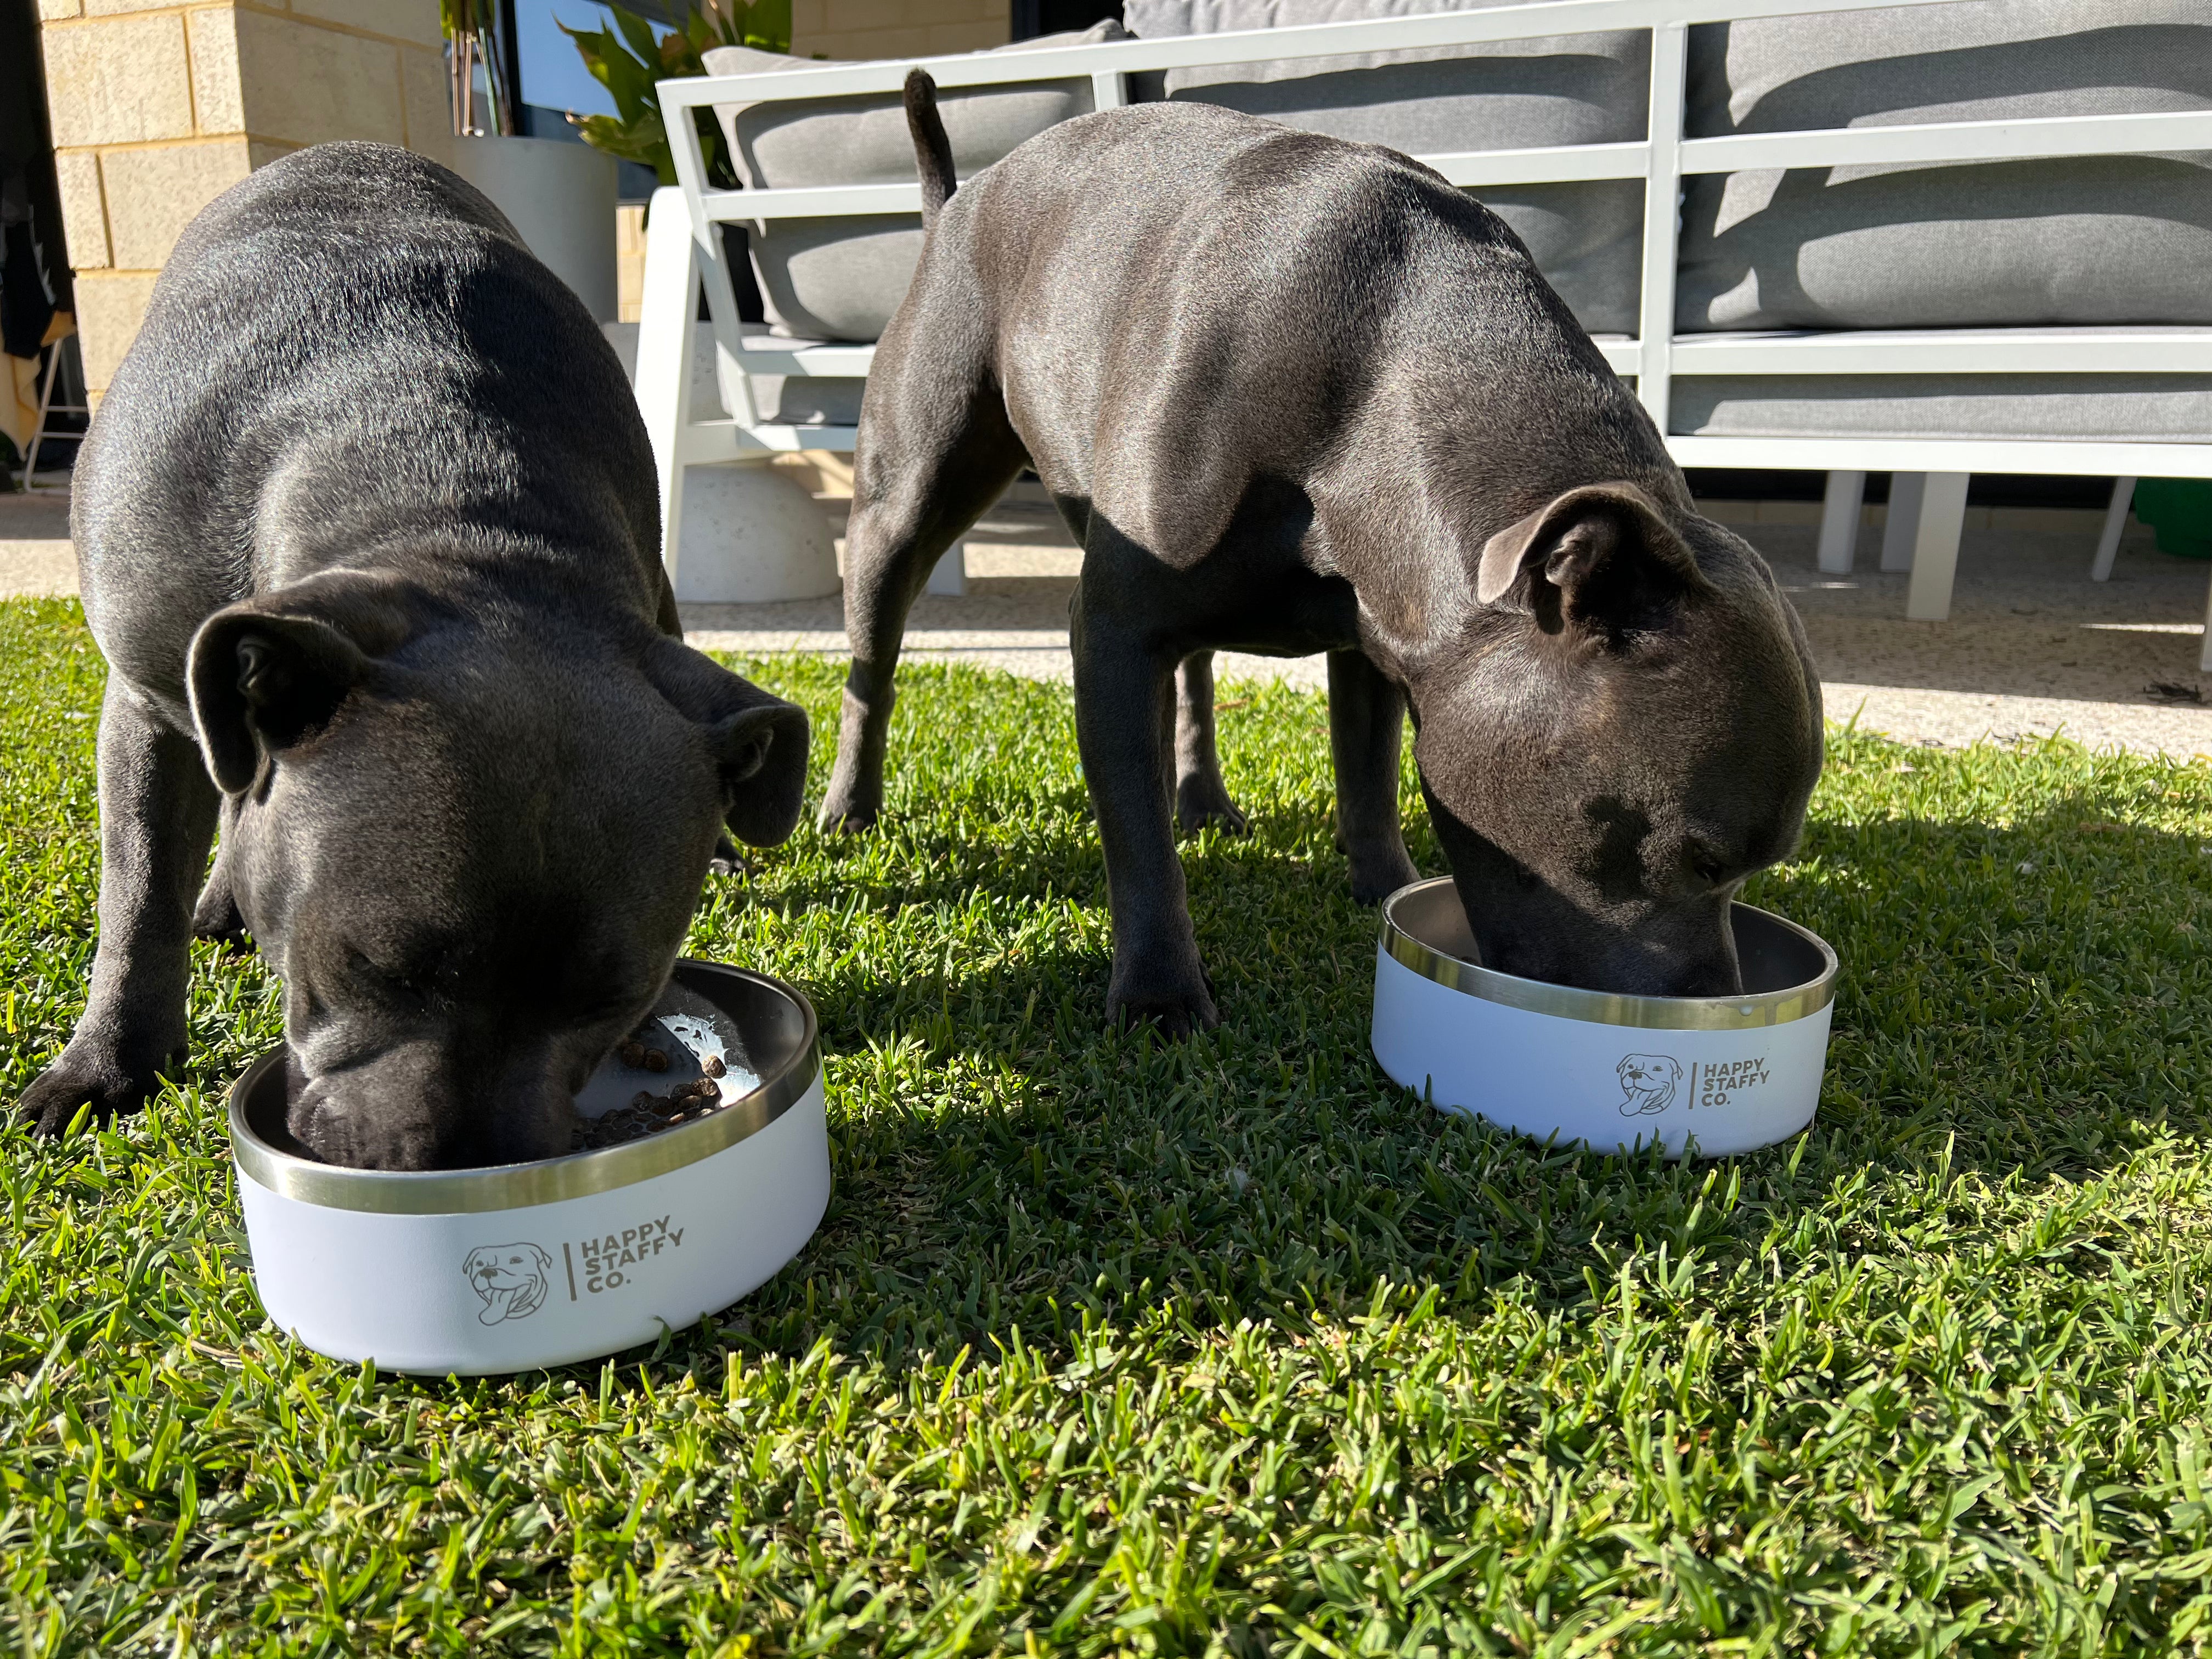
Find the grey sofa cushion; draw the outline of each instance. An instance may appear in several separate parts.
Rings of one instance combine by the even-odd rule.
[[[2212,155],[2186,155],[1748,172],[1692,179],[1686,192],[1676,319],[1682,330],[2212,323]],[[2212,108],[2212,7],[2203,0],[1971,0],[1953,3],[1705,25],[1692,30],[1686,127],[1692,136],[2007,118]]]
[[[773,331],[804,337],[872,341],[879,337],[910,283],[922,241],[919,216],[895,215],[860,218],[774,220],[750,234],[751,256]],[[915,157],[898,94],[715,106],[741,178],[753,187],[781,188],[914,182]],[[1000,158],[1024,139],[1092,108],[1091,82],[1085,77],[939,92],[939,104],[959,173],[963,178]],[[734,46],[704,53],[702,62],[711,75],[744,74],[811,66],[809,61]],[[1079,33],[1018,43],[1016,51],[1127,37],[1110,21]]]
[[[756,375],[751,378],[756,404],[763,422],[856,426],[866,381],[854,378]]]
[[[1679,435],[1714,435],[1999,438],[2212,443],[2212,375],[2190,374],[2024,374],[2001,375],[1849,375],[1805,377],[1711,377],[1679,374],[1672,382],[1669,428]]]
[[[1632,30],[1451,47],[1424,48],[1171,70],[1138,81],[1137,95],[1212,102],[1314,131],[1417,154],[1637,140],[1644,136],[1649,82],[1649,35]],[[1586,329],[1598,333],[1635,330],[1644,188],[1634,179],[1480,189],[1475,193],[1512,227]],[[1433,0],[1125,0],[1124,18],[1140,39],[1467,10]]]

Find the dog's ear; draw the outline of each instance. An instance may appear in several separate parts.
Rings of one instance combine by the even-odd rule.
[[[645,665],[648,679],[678,711],[703,728],[720,780],[726,826],[738,839],[757,847],[778,845],[793,831],[803,809],[811,729],[805,711],[763,690],[675,640],[661,640],[648,654]]]
[[[1549,632],[1567,623],[1615,629],[1631,626],[1684,594],[1711,592],[1711,588],[1686,543],[1648,494],[1632,483],[1616,482],[1578,487],[1488,538],[1479,560],[1475,595],[1486,606],[1504,603],[1535,614]]]
[[[211,776],[226,794],[236,795],[253,786],[276,757],[323,729],[367,672],[371,659],[396,647],[408,632],[405,614],[382,582],[352,577],[319,579],[231,605],[207,618],[196,633],[189,653],[188,688],[197,734]]]

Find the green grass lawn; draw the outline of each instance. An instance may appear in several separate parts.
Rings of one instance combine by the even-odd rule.
[[[1332,841],[1323,702],[1277,688],[1227,691],[1225,766],[1256,835],[1185,843],[1194,910],[1227,1024],[1180,1047],[1103,1028],[1109,926],[1063,689],[929,668],[904,677],[886,830],[848,843],[802,834],[710,896],[691,948],[795,981],[822,1013],[837,1190],[821,1233],[793,1267],[720,1320],[600,1365],[474,1382],[398,1378],[318,1358],[265,1325],[252,1290],[218,1106],[224,1085],[280,1032],[276,986],[258,961],[196,960],[191,1072],[145,1116],[53,1146],[5,1136],[5,1297],[0,1316],[0,1632],[12,1653],[1112,1654],[2194,1653],[2212,1639],[2212,1156],[2211,773],[2048,745],[1953,754],[1838,734],[1801,855],[1748,893],[1833,940],[1845,968],[1821,1113],[1808,1135],[1761,1154],[1690,1168],[1541,1149],[1429,1111],[1382,1077],[1366,1048],[1376,916],[1352,905]],[[10,1100],[63,1042],[79,1011],[93,943],[96,864],[92,746],[102,665],[72,605],[0,605],[0,1100]],[[836,666],[776,660],[746,667],[834,729]],[[1409,793],[1416,861],[1442,867]]]

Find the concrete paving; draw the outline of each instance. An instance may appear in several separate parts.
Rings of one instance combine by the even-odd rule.
[[[1940,624],[1904,621],[1905,576],[1877,572],[1879,529],[1863,532],[1854,575],[1824,577],[1814,565],[1814,510],[1787,504],[1710,503],[1767,556],[1807,623],[1831,717],[1912,741],[1951,746],[2063,733],[2088,744],[2212,757],[2212,678],[2197,671],[2211,566],[2160,554],[2132,526],[2109,583],[2087,580],[2097,515],[1978,514],[1969,517],[1950,620]],[[1068,679],[1067,611],[1081,557],[1050,506],[1034,496],[1000,502],[969,538],[969,592],[958,599],[925,595],[912,615],[905,652],[910,659],[965,662],[1038,678]],[[836,597],[775,605],[684,607],[687,638],[704,647],[754,655],[793,651],[845,655],[841,601]],[[76,580],[64,491],[0,496],[0,596],[73,593]],[[1222,679],[1275,678],[1312,688],[1325,683],[1322,661],[1226,655],[1217,666]],[[842,501],[825,497],[822,504],[842,532]]]
[[[1962,546],[1951,619],[1941,624],[1904,621],[1906,575],[1879,574],[1879,514],[1863,532],[1853,576],[1825,577],[1814,565],[1817,509],[1709,503],[1766,556],[1807,624],[1831,718],[1912,741],[1953,746],[2063,733],[2085,744],[2188,757],[2212,753],[2212,678],[2196,671],[2212,566],[2157,553],[2147,533],[2131,527],[2110,582],[2087,580],[2099,515],[1981,514],[1971,520]],[[1053,511],[1040,502],[1007,501],[994,509],[969,538],[969,594],[959,599],[925,595],[911,616],[905,654],[911,659],[963,661],[1040,678],[1070,678],[1066,615],[1081,557]],[[845,655],[840,601],[836,597],[774,605],[684,607],[687,637],[706,647],[755,655],[790,650]],[[1310,687],[1325,683],[1320,658],[1285,660],[1228,654],[1217,665],[1219,678],[1274,677]]]

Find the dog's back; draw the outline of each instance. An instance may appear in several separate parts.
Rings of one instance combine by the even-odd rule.
[[[1540,500],[1591,475],[1664,483],[1675,476],[1656,433],[1504,222],[1428,168],[1385,148],[1333,139],[1207,105],[1159,104],[1105,112],[1054,126],[960,187],[944,208],[947,232],[932,237],[910,309],[885,343],[927,356],[930,339],[987,328],[1010,414],[1036,449],[1081,465],[1085,475],[1048,480],[1060,495],[1096,501],[1155,550],[1211,547],[1242,484],[1220,465],[1304,474],[1371,423],[1402,447],[1410,430],[1480,444]],[[972,260],[964,281],[947,281],[938,264]],[[1194,429],[1220,435],[1194,446]]]
[[[411,546],[428,534],[448,574],[473,558],[544,560],[549,549],[590,550],[585,571],[562,571],[560,583],[610,583],[616,597],[653,614],[659,523],[648,443],[618,361],[580,301],[526,251],[493,204],[449,172],[403,149],[337,143],[289,155],[235,186],[191,223],[158,283],[143,328],[106,395],[77,471],[74,523],[88,609],[110,662],[158,696],[179,697],[185,645],[199,620],[222,605],[328,568],[433,556]]]

